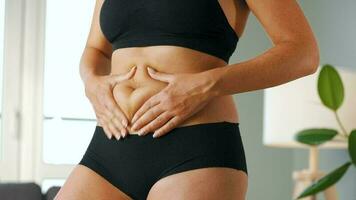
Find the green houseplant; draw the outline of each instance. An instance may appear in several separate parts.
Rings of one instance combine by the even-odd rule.
[[[342,105],[344,98],[344,88],[342,80],[336,68],[329,64],[324,64],[318,76],[317,88],[320,99],[324,106],[334,112],[337,121],[342,131],[338,132],[337,130],[325,128],[310,128],[299,131],[295,136],[295,140],[306,145],[317,146],[333,139],[338,134],[345,138],[348,143],[348,150],[351,159],[313,183],[302,192],[297,198],[297,199],[316,194],[326,189],[339,181],[351,165],[356,167],[356,129],[352,130],[348,132],[343,125],[338,114],[338,110]]]

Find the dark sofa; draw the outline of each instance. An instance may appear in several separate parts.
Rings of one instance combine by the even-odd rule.
[[[39,185],[35,183],[29,182],[27,183],[0,183],[0,199],[3,200],[53,200],[60,188],[59,186],[54,186],[48,189],[46,193],[44,194],[43,194]]]

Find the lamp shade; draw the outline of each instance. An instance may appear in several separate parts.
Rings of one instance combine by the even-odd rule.
[[[305,148],[310,146],[297,142],[294,138],[297,132],[304,129],[315,128],[328,128],[337,130],[340,134],[341,129],[336,119],[334,111],[324,106],[318,95],[317,82],[321,67],[318,67],[317,71],[310,75],[296,79],[284,84],[268,88],[264,90],[264,102],[263,125],[263,142],[265,146],[292,148]],[[345,95],[342,105],[337,111],[340,121],[348,132],[356,127],[356,73],[339,67],[337,70],[343,82]],[[347,139],[338,134],[331,140],[319,146],[321,148],[347,148]]]

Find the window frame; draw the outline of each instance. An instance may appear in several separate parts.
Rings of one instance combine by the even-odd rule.
[[[24,62],[26,66],[23,71],[24,84],[23,93],[24,97],[28,97],[23,99],[23,115],[25,120],[22,121],[22,135],[30,137],[23,137],[23,142],[22,163],[31,163],[32,168],[25,165],[20,165],[21,169],[21,180],[30,179],[41,185],[45,179],[66,179],[76,164],[53,164],[45,163],[43,159],[44,120],[52,117],[44,115],[44,88],[45,52],[46,16],[46,0],[38,0],[35,2],[28,1],[26,8],[26,25],[27,29],[24,32],[26,36],[24,41],[25,45],[24,52],[25,50]],[[26,157],[30,149],[32,157]],[[34,105],[29,107],[24,105]],[[82,118],[81,120],[91,120]]]
[[[1,121],[2,125],[1,136],[1,141],[2,155],[0,161],[0,182],[15,181],[19,179],[20,173],[19,169],[20,157],[21,121],[22,117],[21,106],[21,88],[22,80],[21,76],[22,72],[23,38],[22,30],[23,32],[24,10],[24,2],[20,0],[5,0],[4,27],[3,75],[2,80],[3,81],[2,96],[3,100],[2,105],[2,117]]]

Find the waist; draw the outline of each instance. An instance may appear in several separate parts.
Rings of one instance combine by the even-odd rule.
[[[126,74],[132,67],[137,66],[135,74],[129,79],[118,83],[113,89],[113,95],[115,100],[130,122],[135,112],[144,104],[144,102],[148,99],[162,90],[168,83],[153,79],[148,73],[147,66],[161,72],[174,74],[175,73],[197,73],[217,67],[224,67],[226,62],[216,57],[200,52],[182,47],[170,46],[152,46],[148,47],[139,47],[118,49],[112,54],[111,74]],[[214,98],[202,109],[183,122],[178,127],[203,123],[223,121],[233,122],[238,123],[238,118],[234,102],[231,95],[227,95]],[[135,134],[134,132],[129,130],[130,134]]]

